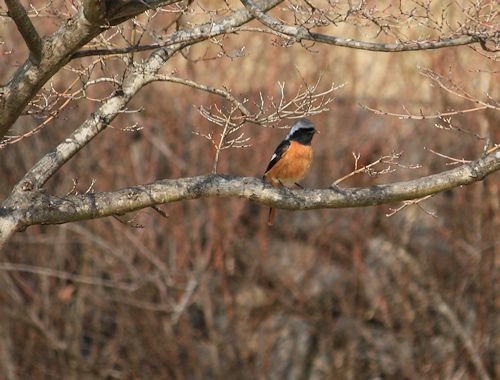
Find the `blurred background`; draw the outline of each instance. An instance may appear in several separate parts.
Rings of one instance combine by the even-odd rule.
[[[500,213],[500,178],[496,173],[481,182],[441,194],[393,213],[401,204],[355,209],[319,210],[300,212],[278,210],[275,227],[266,226],[268,208],[239,199],[207,199],[160,205],[167,218],[149,208],[133,214],[55,226],[34,226],[16,234],[1,254],[0,273],[0,378],[41,379],[101,378],[146,379],[215,379],[227,377],[238,379],[460,379],[493,378],[500,373],[498,357],[500,323],[498,285]],[[172,58],[163,70],[204,84],[231,89],[233,95],[255,102],[281,95],[278,82],[285,83],[285,93],[291,98],[304,83],[313,84],[321,77],[318,90],[342,83],[327,111],[310,118],[322,133],[313,141],[315,153],[311,170],[301,185],[323,189],[354,169],[354,153],[359,155],[359,167],[388,154],[403,152],[400,159],[387,174],[353,176],[340,185],[358,187],[411,179],[449,169],[457,164],[430,151],[467,161],[481,156],[487,138],[500,141],[499,111],[488,109],[451,116],[450,121],[435,119],[412,120],[375,114],[361,105],[390,112],[432,115],[447,111],[472,108],[478,104],[439,87],[424,71],[428,69],[452,79],[476,98],[498,97],[498,66],[494,60],[468,46],[436,50],[404,53],[377,53],[316,44],[281,46],[275,36],[245,32],[223,38],[226,52],[244,48],[243,54],[217,56],[220,45],[209,42],[197,45]],[[142,111],[123,114],[58,172],[45,186],[50,193],[63,195],[71,191],[106,191],[167,178],[210,174],[214,159],[214,146],[199,134],[220,134],[221,129],[201,116],[197,107],[224,106],[222,99],[180,84],[154,83],[141,90],[128,109]],[[4,199],[26,171],[89,116],[114,87],[105,84],[93,86],[80,98],[75,96],[40,132],[0,149],[0,197]],[[84,71],[88,81],[104,75],[120,77],[127,66],[120,57],[91,57],[73,61],[50,81],[31,107],[42,111],[19,119],[13,132],[23,134],[46,120],[43,103],[59,107],[64,101],[49,96],[80,87]],[[246,124],[242,129],[251,146],[221,151],[218,173],[260,177],[290,121],[285,120],[267,128]],[[1,56],[0,81],[7,81],[28,54],[12,22],[3,17],[0,24]],[[144,15],[104,35],[131,36],[145,25],[157,31],[177,16],[172,10],[150,18]],[[71,2],[56,2],[34,21],[43,34],[55,31],[65,15],[74,13]],[[331,34],[363,40],[385,41],[375,26],[343,24],[326,29]],[[200,9],[219,9],[223,2],[200,1],[192,18],[202,18]],[[436,0],[431,7],[438,16],[445,3]],[[453,6],[446,17],[464,17]],[[146,52],[129,57],[139,62],[150,54]],[[409,39],[422,31],[408,29]]]

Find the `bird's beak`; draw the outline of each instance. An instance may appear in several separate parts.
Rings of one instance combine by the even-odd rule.
[[[320,131],[319,130],[315,130],[315,133],[320,134]]]

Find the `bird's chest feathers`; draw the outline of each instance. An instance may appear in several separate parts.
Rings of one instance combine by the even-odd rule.
[[[312,158],[312,149],[310,145],[305,145],[292,141],[290,147],[271,170],[275,173],[269,173],[274,177],[280,179],[281,182],[296,182],[300,180],[304,177],[307,170],[311,164]]]

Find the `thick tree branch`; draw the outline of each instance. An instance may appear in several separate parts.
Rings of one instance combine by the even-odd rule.
[[[71,60],[91,56],[97,56],[95,55],[103,56],[112,55],[127,54],[135,52],[139,52],[151,50],[163,47],[166,44],[162,43],[152,43],[154,44],[134,45],[123,48],[114,48],[104,49],[106,48],[98,49],[89,49],[81,50],[76,52],[71,56]]]
[[[26,191],[4,205],[0,210],[0,219],[13,213],[17,214],[18,221],[16,229],[22,229],[33,224],[56,224],[96,218],[125,213],[159,204],[202,198],[217,197],[241,197],[268,206],[292,210],[302,210],[328,208],[364,207],[420,198],[481,180],[500,169],[500,151],[494,153],[451,170],[409,181],[378,185],[366,188],[337,188],[302,190],[278,189],[266,184],[257,178],[214,175],[176,179],[161,180],[147,185],[134,186],[111,192],[91,193],[61,197],[52,196],[39,191]]]
[[[304,40],[351,48],[365,50],[383,52],[397,52],[421,50],[437,49],[478,43],[484,40],[486,36],[465,35],[456,37],[444,38],[439,40],[423,41],[412,41],[392,44],[388,43],[374,43],[327,35],[310,31],[306,28],[302,26],[295,26],[287,25],[276,19],[264,13],[262,9],[251,0],[240,0],[243,4],[256,19],[269,28],[287,37],[300,41]],[[498,35],[497,31],[490,36],[493,38]]]
[[[412,41],[401,43],[392,44],[388,43],[373,43],[341,38],[318,33],[310,32],[310,37],[302,39],[339,46],[371,51],[386,52],[400,52],[422,50],[429,50],[468,45],[479,42],[481,38],[474,36],[467,35],[456,37],[445,38],[440,40],[422,41]]]
[[[355,49],[382,52],[403,52],[408,51],[437,49],[474,44],[485,40],[485,36],[466,35],[435,40],[427,41],[412,41],[394,44],[382,43],[375,43],[333,36],[311,32],[302,27],[286,26],[286,29],[279,28],[258,30],[259,32],[268,33],[287,38],[294,38],[299,41],[306,40]],[[71,60],[91,56],[102,56],[126,54],[151,50],[172,44],[169,37],[165,42],[139,45],[134,45],[123,48],[84,49],[76,52],[71,56]],[[498,37],[492,34],[491,39]],[[246,31],[241,29],[237,31]]]
[[[31,60],[35,63],[39,63],[41,58],[42,50],[42,40],[28,16],[27,12],[18,0],[5,0],[8,10],[8,14],[14,21],[29,49],[31,54]]]
[[[217,20],[194,26],[192,28],[182,29],[172,33],[163,39],[161,43],[157,43],[145,45],[130,46],[125,48],[111,49],[94,49],[77,51],[72,55],[71,59],[81,58],[81,57],[97,55],[120,54],[169,47],[176,44],[183,43],[191,44],[226,33],[231,33],[235,32],[237,27],[241,26],[252,20],[254,17],[245,7],[234,11],[229,15]],[[284,1],[282,0],[259,0],[258,3],[259,8],[268,11]]]
[[[420,50],[428,50],[467,45],[480,42],[482,38],[474,36],[469,36],[452,37],[438,40],[428,41],[413,41],[402,43],[393,44],[383,43],[375,43],[332,36],[307,31],[307,35],[300,31],[301,28],[289,27],[296,29],[292,34],[280,32],[276,29],[276,35],[289,38],[292,37],[298,40],[306,40],[355,49],[382,52],[400,52]],[[161,47],[167,46],[172,43],[168,41],[167,42],[139,45],[134,45],[123,48],[97,49],[88,49],[75,52],[71,57],[71,60],[91,56],[102,56],[126,54],[151,50]]]

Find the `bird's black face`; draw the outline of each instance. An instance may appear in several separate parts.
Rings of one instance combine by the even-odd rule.
[[[289,137],[289,140],[298,142],[305,145],[310,145],[313,137],[316,132],[317,134],[317,130],[314,128],[301,128],[297,130]]]

